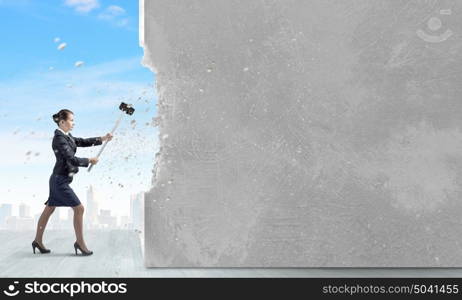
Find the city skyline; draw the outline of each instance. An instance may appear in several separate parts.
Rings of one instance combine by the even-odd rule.
[[[130,209],[126,215],[114,214],[111,209],[100,208],[99,204],[101,195],[97,195],[99,194],[91,184],[87,191],[85,202],[86,206],[86,212],[84,215],[84,225],[85,229],[134,229],[142,231],[144,226],[144,192],[134,193],[130,195]],[[0,230],[35,230],[39,218],[42,213],[31,213],[31,206],[21,201],[19,204],[5,203],[0,204]],[[73,209],[69,207],[55,207],[57,208],[50,218],[47,228],[52,229],[73,229]],[[15,205],[17,206],[17,214],[13,213]]]

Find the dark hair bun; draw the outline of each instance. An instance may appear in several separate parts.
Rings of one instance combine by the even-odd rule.
[[[73,114],[73,112],[67,109],[62,109],[57,113],[52,116],[54,122],[58,125],[61,120],[67,120],[69,115],[69,114]]]

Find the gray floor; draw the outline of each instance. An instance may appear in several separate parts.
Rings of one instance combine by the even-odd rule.
[[[373,268],[275,268],[190,268],[185,269],[171,268],[145,268],[143,264],[143,257],[139,235],[133,231],[115,230],[86,231],[87,246],[96,253],[88,257],[75,256],[73,246],[74,236],[72,231],[56,231],[50,230],[45,233],[44,242],[47,247],[53,250],[51,254],[32,254],[31,242],[34,236],[34,232],[24,232],[0,231],[0,238],[2,246],[0,248],[0,277],[462,277],[462,268],[385,268],[381,269]]]

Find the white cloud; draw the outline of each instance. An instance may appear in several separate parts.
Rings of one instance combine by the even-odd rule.
[[[67,43],[62,43],[56,48],[59,50],[63,50],[67,45]]]
[[[98,18],[105,20],[112,20],[116,18],[125,14],[125,9],[122,8],[122,7],[114,5],[110,5],[112,6],[107,7],[103,12],[98,15]]]
[[[121,15],[125,14],[125,9],[122,8],[122,7],[114,5],[111,5],[105,10],[109,13],[115,16]]]
[[[107,7],[103,12],[98,15],[98,18],[102,20],[108,21],[118,26],[123,27],[129,24],[129,19],[125,17],[126,13],[125,9],[119,6],[114,5],[110,5],[112,6]]]
[[[97,0],[65,0],[65,5],[72,7],[78,12],[81,13],[87,13],[99,7],[100,7],[99,1]]]
[[[47,112],[46,116],[36,125],[40,125],[42,121],[47,125],[53,125],[47,115],[64,107],[79,112],[80,116],[93,116],[99,112],[117,112],[113,110],[122,101],[130,103],[138,103],[140,111],[153,103],[144,101],[147,97],[154,100],[154,88],[150,87],[150,82],[141,82],[137,80],[125,80],[126,75],[140,68],[140,57],[133,58],[116,60],[96,65],[88,65],[84,68],[74,68],[67,70],[60,70],[55,68],[52,72],[32,73],[28,75],[24,75],[20,78],[2,81],[0,83],[0,100],[2,104],[0,111],[0,131],[5,130],[12,131],[15,126],[23,127],[21,123],[33,121],[37,118],[39,112]],[[104,119],[112,123],[113,116],[104,115]],[[89,117],[82,123],[88,126],[93,117]],[[146,123],[154,116],[146,116]],[[2,112],[6,112],[7,116],[3,117]],[[15,114],[18,110],[22,114]],[[67,87],[68,83],[72,87]]]

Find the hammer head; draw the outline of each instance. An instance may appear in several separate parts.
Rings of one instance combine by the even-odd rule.
[[[132,115],[133,114],[135,110],[132,106],[131,104],[127,104],[123,102],[122,101],[119,107],[119,109],[123,111],[129,115]]]

